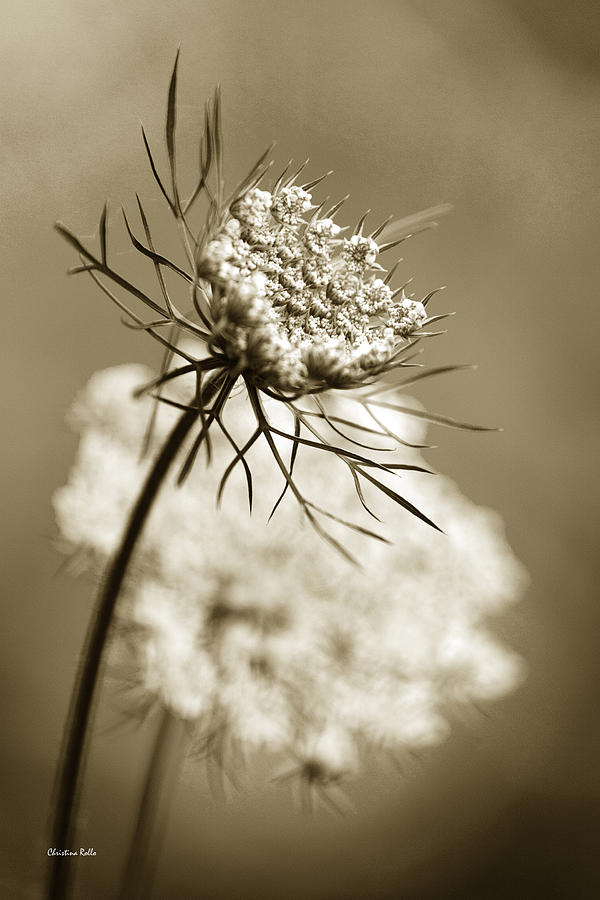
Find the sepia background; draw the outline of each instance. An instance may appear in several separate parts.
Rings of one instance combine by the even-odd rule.
[[[274,138],[278,162],[311,156],[310,176],[335,168],[327,189],[334,198],[349,191],[348,222],[370,206],[378,216],[404,216],[446,201],[454,206],[437,229],[408,242],[403,266],[420,294],[446,283],[443,306],[457,311],[447,336],[430,349],[431,361],[480,363],[478,372],[453,375],[417,392],[436,411],[505,427],[498,435],[436,431],[433,465],[458,481],[465,495],[502,513],[512,546],[532,575],[526,599],[494,627],[527,661],[528,679],[515,694],[458,722],[445,745],[410,759],[402,773],[379,765],[348,789],[358,813],[343,819],[300,814],[286,789],[255,777],[225,801],[199,766],[176,796],[158,876],[155,897],[351,900],[355,898],[591,898],[600,894],[600,717],[598,713],[600,618],[595,551],[598,523],[598,311],[599,7],[591,0],[402,0],[295,2],[271,0],[103,0],[4,1],[1,41],[2,155],[2,519],[0,525],[3,564],[1,829],[3,898],[38,898],[46,859],[48,804],[64,718],[93,595],[90,584],[61,571],[50,495],[66,478],[77,441],[64,424],[64,414],[75,393],[96,369],[131,360],[157,363],[149,341],[119,326],[119,317],[88,281],[65,277],[74,255],[51,229],[58,218],[80,235],[93,235],[104,199],[131,205],[136,189],[155,213],[161,207],[144,159],[139,119],[160,149],[166,87],[177,46],[182,45],[180,133],[191,135],[216,81],[223,87],[227,174],[232,185]],[[82,844],[98,854],[80,861],[79,897],[111,898],[152,729],[97,735],[82,817]]]

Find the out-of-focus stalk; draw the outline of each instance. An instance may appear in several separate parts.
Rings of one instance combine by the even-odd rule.
[[[143,788],[122,881],[120,900],[145,900],[149,894],[170,809],[170,799],[173,794],[190,731],[184,720],[163,707],[162,713]]]

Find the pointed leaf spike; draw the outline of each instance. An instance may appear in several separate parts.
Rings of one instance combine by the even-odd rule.
[[[310,161],[310,158],[306,158],[306,160],[300,165],[296,171],[285,183],[285,187],[288,187],[294,184],[294,183],[299,176],[306,167]]]
[[[274,505],[268,518],[269,522],[279,506],[285,495],[290,484],[286,481],[282,491]],[[290,479],[293,474],[299,443],[294,440],[290,461],[289,471]],[[296,417],[294,425],[294,434],[297,439],[300,435],[300,421]]]
[[[209,108],[207,104],[205,111],[205,133],[204,137],[205,151],[205,157],[202,170],[201,171],[203,176],[208,173],[212,163],[213,145],[213,140]]]
[[[362,229],[364,224],[367,217],[372,210],[368,209],[359,220],[354,230],[353,235],[358,235],[362,236]]]
[[[187,282],[192,283],[193,279],[182,269],[174,263],[165,257],[158,254],[142,244],[134,235],[131,228],[124,208],[122,208],[122,213],[127,231],[131,241],[136,250],[151,259],[156,263],[167,266],[181,276]],[[155,304],[151,304],[162,314],[165,312]],[[116,283],[121,283],[118,279]]]
[[[390,215],[388,218],[383,221],[381,225],[372,232],[369,237],[374,240],[378,237],[387,225],[393,220],[393,216]]]
[[[235,191],[228,200],[228,205],[230,205],[249,191],[261,180],[272,165],[273,161],[266,162],[276,143],[272,142],[261,155],[252,167],[247,175],[238,186]]]
[[[385,243],[379,246],[379,253],[382,253],[397,246],[402,243],[409,238],[414,235],[411,233],[395,240]]]
[[[108,200],[104,205],[99,224],[99,233],[101,249],[101,259],[103,264],[107,265],[107,226],[108,204]]]
[[[384,494],[413,515],[437,531],[444,533],[442,529],[432,520],[422,512],[413,504],[401,495],[373,476],[359,467],[357,467],[358,472],[368,481],[381,491]]]
[[[177,205],[176,168],[175,128],[176,126],[176,106],[177,76],[180,51],[178,48],[169,85],[166,126],[166,141],[172,180],[173,194]]]
[[[215,163],[217,186],[217,197],[218,205],[221,206],[223,195],[223,170],[222,147],[221,99],[221,89],[219,83],[215,90],[213,105],[213,132]]]
[[[443,425],[454,429],[484,432],[492,432],[502,430],[496,427],[483,426],[459,421],[450,417],[444,416],[431,412],[403,406],[399,404],[385,402],[381,401],[376,398],[369,398],[368,403],[381,407],[391,409],[398,412],[436,424]]]
[[[144,145],[149,161],[152,173],[160,189],[172,212],[175,213],[175,207],[165,188],[159,175],[152,155],[147,137],[143,126],[142,124],[141,128]]]
[[[432,291],[423,298],[422,302],[423,306],[426,306],[430,299],[436,294],[446,289],[446,285],[444,285]]]
[[[394,291],[392,295],[392,299],[396,299],[396,296],[404,294],[406,287],[411,284],[414,279],[412,276],[404,282],[401,286]]]
[[[325,217],[328,218],[333,218],[345,202],[349,199],[350,195],[346,194],[340,201],[330,208]]]
[[[392,279],[399,265],[403,261],[401,257],[392,267],[391,267],[386,276],[384,280],[384,284],[388,285]]]
[[[327,196],[314,210],[311,216],[310,220],[310,224],[313,225],[317,221],[319,217],[322,212],[325,205],[329,199]]]
[[[302,185],[301,186],[302,189],[308,191],[316,186],[329,176],[333,174],[333,170],[328,171],[319,177],[313,180]]]
[[[275,195],[283,183],[285,177],[293,161],[294,160],[290,159],[284,168],[283,172],[281,174],[276,180],[273,186],[272,191]]]

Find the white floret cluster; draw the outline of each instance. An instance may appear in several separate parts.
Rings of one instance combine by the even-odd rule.
[[[498,516],[469,502],[448,479],[406,472],[405,487],[413,502],[425,504],[448,534],[440,534],[391,505],[386,511],[393,547],[356,537],[362,570],[355,569],[331,551],[310,528],[299,529],[297,504],[284,502],[270,525],[262,514],[247,515],[242,481],[232,480],[222,511],[214,510],[215,482],[229,458],[217,435],[214,440],[215,461],[209,470],[197,466],[181,489],[166,483],[150,517],[118,613],[132,646],[138,681],[144,694],[196,725],[198,740],[211,746],[235,743],[245,751],[268,750],[290,761],[311,784],[331,785],[360,768],[360,747],[366,744],[392,751],[438,744],[448,734],[450,709],[476,701],[492,701],[516,687],[523,674],[522,661],[494,638],[485,619],[501,611],[522,592],[526,576],[507,543]],[[152,376],[148,370],[132,364],[97,373],[74,406],[70,421],[81,433],[78,455],[66,485],[55,492],[54,503],[59,530],[72,548],[87,551],[87,558],[100,567],[119,544],[125,510],[132,505],[150,461],[139,462],[139,450],[151,400],[130,400],[133,389]],[[273,503],[272,471],[268,455],[257,446],[253,469],[256,495]],[[313,462],[306,474],[313,491],[330,494],[334,469]],[[422,437],[415,419],[396,416],[393,426],[413,442]],[[341,513],[355,505],[353,490],[343,478],[336,483]],[[166,432],[177,413],[165,405],[158,413],[157,439]],[[245,406],[231,401],[231,416],[243,418]]]
[[[313,207],[311,193],[291,183],[271,193],[254,187],[232,204],[225,222],[205,247],[199,266],[200,275],[212,284],[215,344],[242,370],[249,371],[260,380],[285,391],[298,391],[314,386],[345,387],[377,373],[388,362],[401,343],[424,324],[428,316],[422,303],[393,291],[378,274],[385,271],[378,262],[379,245],[360,231],[347,239],[339,236],[342,229],[328,216],[318,217],[319,210],[307,221],[305,217]]]

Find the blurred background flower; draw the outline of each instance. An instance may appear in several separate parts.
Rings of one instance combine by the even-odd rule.
[[[433,745],[448,736],[447,707],[497,698],[520,682],[521,661],[495,641],[485,628],[485,618],[519,597],[526,576],[507,546],[498,517],[469,503],[446,478],[405,471],[403,489],[449,532],[439,533],[388,500],[379,510],[393,545],[382,545],[355,532],[344,538],[363,567],[358,571],[299,521],[296,499],[290,494],[269,524],[266,517],[277,486],[268,445],[258,443],[252,461],[256,507],[252,518],[248,515],[245,479],[234,480],[220,512],[214,511],[218,484],[233,452],[223,436],[214,437],[211,469],[198,465],[182,488],[168,483],[155,504],[118,612],[125,635],[121,652],[136,659],[130,677],[139,683],[143,710],[149,694],[177,716],[195,723],[197,742],[216,749],[227,767],[226,748],[231,743],[245,755],[263,749],[298,764],[289,770],[323,788],[358,770],[358,745],[394,752]],[[154,403],[150,397],[134,400],[134,391],[153,377],[139,365],[126,365],[95,373],[87,389],[81,393],[69,417],[82,436],[69,482],[55,493],[54,502],[59,528],[74,552],[84,553],[100,574],[118,545],[127,511],[140,491],[152,458],[139,462],[139,452]],[[298,463],[298,477],[309,481],[311,495],[319,497],[335,482],[334,509],[342,519],[354,516],[357,499],[351,482],[336,479],[336,462],[327,457]],[[385,426],[415,442],[425,440],[425,427],[417,420],[388,411]],[[228,408],[228,430],[253,423],[241,391]],[[172,406],[161,407],[156,422],[155,447],[179,414]],[[180,403],[193,401],[194,378],[186,389],[180,386]],[[404,449],[405,455],[418,464],[417,451]]]
[[[429,463],[451,477],[474,503],[500,511],[516,554],[532,575],[526,600],[493,623],[493,634],[527,661],[528,675],[519,690],[492,704],[461,705],[467,726],[457,721],[443,746],[402,756],[400,770],[368,765],[351,790],[360,815],[343,820],[296,815],[284,789],[257,777],[225,806],[193,768],[176,798],[155,893],[161,897],[193,896],[198,883],[209,897],[314,898],[589,896],[599,893],[597,855],[600,826],[597,580],[597,387],[598,5],[584,0],[568,8],[554,0],[492,0],[443,4],[427,0],[307,3],[228,0],[88,4],[62,0],[51,5],[8,4],[2,36],[4,315],[3,381],[5,388],[2,545],[5,568],[2,845],[5,849],[2,889],[6,896],[36,896],[46,854],[44,826],[60,736],[92,597],[88,585],[60,573],[50,496],[67,479],[77,440],[62,423],[73,396],[97,369],[130,361],[157,366],[144,339],[137,346],[101,298],[63,275],[73,257],[50,230],[55,218],[67,219],[79,235],[91,235],[105,199],[131,200],[133,185],[145,200],[154,194],[138,135],[138,118],[157,136],[163,128],[164,86],[177,44],[183,42],[187,74],[180,106],[182,129],[199,121],[203,100],[217,80],[224,88],[228,181],[233,184],[274,137],[279,158],[310,156],[315,177],[336,161],[328,189],[337,197],[350,189],[349,220],[369,206],[399,216],[447,201],[455,207],[438,230],[409,242],[405,267],[418,297],[435,284],[448,284],[444,305],[459,312],[442,347],[428,346],[429,361],[480,362],[477,377],[458,374],[423,385],[418,398],[434,410],[504,426],[504,434],[477,436],[431,430],[441,450],[426,454]],[[87,898],[111,897],[130,825],[105,798],[119,795],[128,809],[137,797],[154,724],[96,740],[81,822],[84,847],[95,843],[98,856],[80,861],[80,893]],[[105,723],[113,723],[115,699],[101,710]]]

